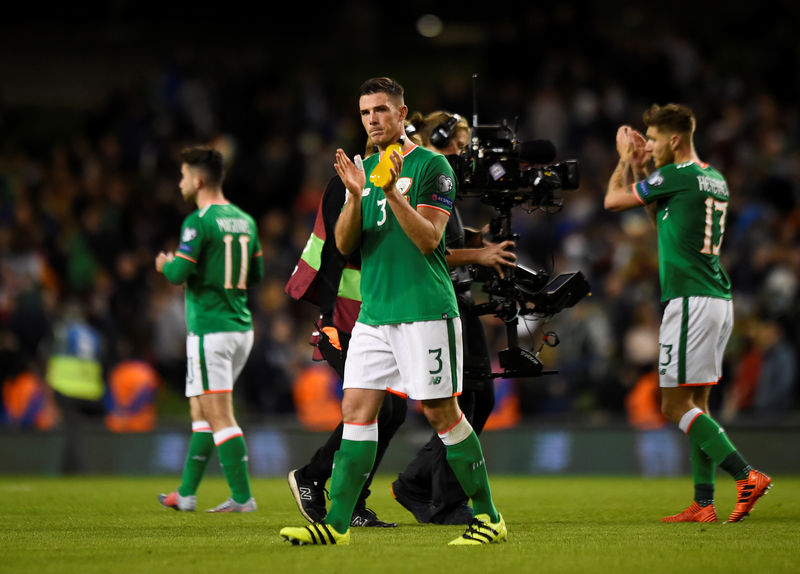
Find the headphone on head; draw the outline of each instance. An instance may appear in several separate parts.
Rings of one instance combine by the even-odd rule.
[[[450,118],[436,126],[433,130],[430,137],[430,141],[433,146],[439,149],[445,148],[449,143],[452,138],[455,127],[461,118],[458,114],[453,114]]]

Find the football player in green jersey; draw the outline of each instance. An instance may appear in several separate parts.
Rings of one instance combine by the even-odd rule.
[[[773,485],[770,477],[752,468],[735,447],[723,429],[709,414],[709,391],[721,377],[723,353],[732,330],[733,312],[730,281],[720,262],[719,255],[724,233],[729,197],[727,183],[719,172],[699,159],[693,142],[696,120],[692,110],[686,106],[672,103],[663,106],[653,105],[643,114],[647,138],[629,126],[620,126],[616,138],[619,162],[609,181],[604,203],[606,209],[617,212],[644,205],[657,225],[659,268],[662,302],[666,305],[659,334],[660,354],[658,369],[662,398],[662,411],[689,437],[691,466],[695,488],[694,501],[685,511],[664,518],[663,522],[715,522],[717,518],[713,502],[715,469],[718,464],[735,478],[738,502],[727,521],[737,522],[747,517],[755,503]]]
[[[504,541],[507,536],[504,520],[494,505],[480,442],[455,400],[462,388],[462,351],[461,328],[455,294],[445,256],[444,232],[455,198],[456,179],[446,157],[412,143],[405,135],[406,108],[402,86],[391,78],[373,78],[362,84],[359,94],[359,112],[368,137],[378,146],[378,152],[362,162],[360,156],[351,160],[341,149],[337,150],[335,168],[347,188],[347,198],[335,228],[336,247],[345,255],[360,248],[362,259],[361,293],[363,302],[353,331],[345,365],[342,406],[343,436],[335,457],[331,481],[331,505],[324,521],[300,528],[284,527],[279,535],[295,544],[347,544],[350,540],[350,521],[356,500],[374,463],[377,441],[377,416],[387,391],[420,401],[425,415],[445,445],[447,459],[465,493],[471,498],[475,517],[464,534],[450,544],[481,544]],[[381,158],[385,159],[387,147],[400,142],[400,150],[390,152],[390,178],[380,187],[368,179]]]
[[[244,367],[253,345],[253,329],[251,313],[247,306],[248,287],[263,277],[262,253],[256,225],[252,217],[228,201],[223,194],[224,160],[220,151],[204,147],[192,147],[181,152],[181,174],[180,189],[184,200],[196,203],[199,208],[184,219],[181,231],[180,244],[175,253],[158,253],[155,266],[172,284],[185,284],[187,339],[186,395],[189,399],[193,430],[180,486],[175,492],[159,495],[162,505],[181,511],[193,511],[196,506],[196,492],[215,446],[223,472],[231,491],[231,497],[208,512],[250,512],[256,510],[256,503],[251,494],[247,466],[247,453],[243,433],[234,416],[232,397],[234,383]]]

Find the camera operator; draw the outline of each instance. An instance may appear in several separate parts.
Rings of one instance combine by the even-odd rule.
[[[487,338],[479,316],[473,309],[474,303],[471,291],[472,276],[468,265],[476,264],[493,269],[503,278],[503,268],[515,266],[514,242],[509,240],[498,243],[485,242],[481,232],[463,227],[458,209],[454,206],[445,231],[446,259],[454,286],[463,330],[464,365],[463,392],[458,398],[459,405],[476,433],[480,433],[495,404],[490,354]],[[392,493],[395,499],[415,516],[418,522],[442,524],[467,524],[473,519],[468,500],[446,460],[445,447],[435,432],[428,443],[422,447],[392,485]],[[408,121],[406,131],[410,138],[426,148],[447,155],[457,155],[467,146],[470,130],[467,121],[459,116],[441,110],[424,116],[417,111]]]

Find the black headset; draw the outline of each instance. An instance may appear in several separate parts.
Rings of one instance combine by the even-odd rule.
[[[431,144],[438,149],[442,149],[446,147],[452,138],[455,126],[460,121],[461,117],[457,114],[453,114],[449,119],[435,127],[432,132],[430,138]]]

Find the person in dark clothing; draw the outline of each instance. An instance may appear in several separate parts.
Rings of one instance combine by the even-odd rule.
[[[454,287],[462,324],[462,335],[464,354],[463,393],[457,398],[461,409],[477,434],[481,432],[495,405],[495,398],[488,341],[480,317],[474,310],[475,305],[471,291],[472,275],[468,265],[477,264],[493,268],[503,277],[502,266],[513,266],[516,257],[510,250],[515,246],[511,240],[496,244],[485,243],[480,232],[463,226],[458,209],[454,206],[445,231],[446,257]],[[467,524],[474,518],[467,497],[446,460],[446,448],[435,432],[431,439],[424,445],[392,484],[392,496],[414,515],[418,522],[442,524]],[[424,117],[418,113],[410,118],[407,133],[427,148],[448,155],[460,153],[468,143],[469,127],[465,119],[446,112],[435,112]]]

